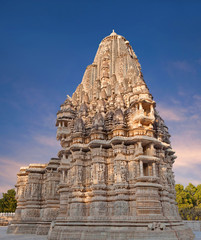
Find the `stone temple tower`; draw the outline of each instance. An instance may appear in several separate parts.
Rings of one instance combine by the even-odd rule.
[[[57,139],[60,140],[62,149],[58,154],[58,159],[52,159],[48,165],[31,165],[27,168],[22,168],[18,176],[18,202],[17,217],[9,228],[9,232],[23,232],[23,226],[29,232],[40,234],[48,234],[48,240],[113,240],[172,239],[189,240],[193,239],[193,232],[183,224],[179,215],[175,200],[175,188],[174,175],[172,171],[172,166],[176,158],[170,144],[168,129],[155,109],[155,103],[143,78],[140,65],[132,48],[127,40],[113,31],[110,35],[101,41],[93,63],[87,67],[81,83],[77,88],[73,95],[64,102],[57,114]],[[36,187],[35,194],[35,199],[33,193]],[[32,217],[30,221],[30,212]]]

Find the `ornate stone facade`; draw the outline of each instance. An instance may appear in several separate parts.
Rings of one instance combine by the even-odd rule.
[[[42,234],[48,234],[48,240],[76,240],[80,239],[84,240],[157,239],[176,239],[189,240],[193,239],[192,231],[183,224],[179,216],[175,200],[174,175],[172,171],[172,166],[176,158],[170,144],[168,129],[159,115],[155,108],[155,103],[144,81],[139,62],[129,42],[123,37],[113,32],[110,36],[106,37],[100,44],[93,63],[87,67],[82,80],[72,97],[68,97],[57,113],[57,138],[61,143],[62,149],[58,154],[59,159],[51,159],[48,165],[31,164],[28,168],[21,168],[18,175],[17,190],[18,207],[16,211],[16,218],[10,226],[7,232],[22,232]]]

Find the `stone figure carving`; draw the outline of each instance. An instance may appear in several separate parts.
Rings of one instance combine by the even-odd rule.
[[[164,223],[156,222],[152,222],[154,223],[148,224],[148,230],[165,230],[166,226]]]
[[[82,119],[81,118],[77,118],[79,119],[76,119],[74,127],[76,133],[77,132],[83,132],[84,128],[84,124]]]
[[[93,126],[96,130],[101,129],[104,127],[104,119],[101,113],[97,113],[94,118],[93,125]]]
[[[127,215],[128,211],[128,203],[125,201],[117,201],[116,203],[115,201],[115,205],[114,207],[115,211],[115,215],[119,216],[123,215]]]
[[[135,161],[134,163],[133,161],[129,163],[129,180],[134,180],[136,176],[136,166]]]
[[[165,186],[168,182],[167,171],[167,167],[165,166],[161,166],[160,169],[160,175],[161,181]]]
[[[125,161],[121,161],[120,163],[120,167],[121,177],[122,182],[125,182],[127,179],[127,168],[126,170],[127,166],[127,163]]]
[[[98,175],[98,181],[100,182],[104,182],[104,181],[105,177],[104,179],[105,165],[103,164],[99,164]]]
[[[78,166],[78,174],[77,172],[78,179],[78,183],[82,183],[82,173],[83,175],[82,171],[82,167],[80,166]]]

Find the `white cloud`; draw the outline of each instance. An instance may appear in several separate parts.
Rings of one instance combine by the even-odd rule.
[[[175,166],[179,167],[182,166],[189,166],[190,162],[192,164],[201,164],[201,140],[196,138],[192,139],[192,136],[187,136],[189,135],[185,133],[178,136],[173,136],[172,139],[172,143],[176,152],[176,154],[178,158],[175,163]]]
[[[176,182],[186,185],[190,182],[197,184],[201,183],[201,120],[201,110],[200,106],[201,96],[197,95],[191,97],[190,104],[184,104],[184,101],[177,102],[173,104],[170,100],[168,104],[164,103],[159,104],[159,112],[170,130],[171,136],[171,141],[173,148],[176,153],[177,158],[174,164],[174,169],[176,178]]]
[[[201,103],[201,95],[195,94],[193,97],[194,99],[200,103]]]
[[[56,137],[50,137],[43,135],[36,135],[34,138],[38,143],[44,145],[53,147],[57,148],[55,147],[59,147],[59,143],[56,139]]]
[[[178,70],[190,73],[195,73],[196,71],[193,65],[187,61],[183,60],[181,61],[175,61],[170,64],[174,67],[172,68],[174,68]]]
[[[0,177],[7,178],[8,178],[8,179],[10,183],[14,181],[12,180],[16,180],[16,174],[20,167],[22,163],[18,162],[17,162],[13,159],[6,158],[0,157],[1,168],[2,170],[0,172]]]
[[[2,198],[2,194],[7,192],[7,190],[15,188],[12,184],[10,185],[0,185],[0,198]]]
[[[17,171],[18,173],[21,166],[23,164],[12,159],[4,157],[0,157],[1,170],[0,173],[0,184],[1,182],[0,189],[0,196],[4,191],[4,193],[7,192],[8,189],[14,188],[15,183],[16,185],[17,175]]]
[[[197,60],[197,63],[201,65],[201,58]]]
[[[179,112],[178,109],[165,106],[166,105],[158,104],[157,106],[157,110],[159,110],[159,113],[162,118],[167,121],[171,121],[178,122],[183,121],[185,119],[185,115],[183,114],[181,110]]]
[[[59,150],[60,149],[59,142],[56,141],[56,136],[55,138],[51,136],[42,135],[36,134],[38,135],[30,135],[28,141],[23,143],[21,142],[16,143],[6,142],[13,147],[12,152],[12,156],[10,157],[5,156],[1,155],[0,158],[1,171],[0,172],[0,186],[1,184],[0,194],[7,191],[8,189],[13,188],[16,183],[17,178],[17,174],[21,166],[27,166],[32,163],[48,163],[51,157],[56,157]]]

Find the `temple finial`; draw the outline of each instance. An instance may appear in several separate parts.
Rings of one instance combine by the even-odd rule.
[[[113,28],[112,34],[111,32],[110,36],[114,36],[117,35],[114,30]]]

